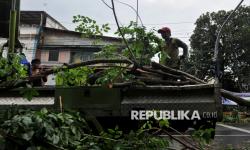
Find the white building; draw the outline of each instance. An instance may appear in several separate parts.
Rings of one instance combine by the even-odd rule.
[[[52,17],[45,12],[43,11],[21,11],[20,16],[19,33],[20,35],[19,40],[22,44],[24,48],[23,51],[29,61],[30,61],[35,58],[36,51],[39,44],[42,28],[45,27],[63,30],[67,30],[67,29]],[[0,46],[2,47],[5,42],[6,44],[7,40],[8,39],[4,38],[0,38]]]
[[[110,44],[121,45],[121,39],[113,37],[102,36],[98,36],[87,38],[83,38],[82,33],[67,30],[64,26],[44,11],[21,11],[20,15],[19,34],[19,40],[23,47],[23,52],[30,63],[32,59],[37,58],[41,60],[42,65],[49,67],[61,65],[64,63],[72,63],[92,59],[93,53],[100,51],[104,45]],[[2,47],[8,40],[0,37],[0,46]],[[54,84],[53,76],[49,76],[49,85]]]

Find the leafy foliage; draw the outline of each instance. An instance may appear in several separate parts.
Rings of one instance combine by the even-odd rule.
[[[168,141],[165,139],[149,134],[149,131],[153,131],[152,126],[149,122],[145,122],[147,123],[143,124],[141,128],[140,128],[136,131],[131,130],[129,134],[122,134],[124,133],[118,129],[120,128],[116,127],[115,129],[108,129],[108,131],[106,132],[102,132],[100,135],[107,138],[112,139],[119,140],[117,141],[107,141],[109,140],[104,141],[105,145],[105,149],[132,149],[130,148],[139,149],[156,149],[154,148],[162,149],[167,148],[169,145]]]
[[[210,129],[201,129],[194,131],[194,133],[192,135],[193,138],[197,140],[201,149],[203,149],[205,146],[206,145],[210,143],[212,138],[212,133],[213,135],[214,129],[212,128],[208,128]]]
[[[235,109],[233,109],[232,114],[233,115],[227,115],[223,116],[223,118],[222,122],[227,123],[239,123],[240,121],[240,117],[239,110]]]
[[[129,25],[125,27],[121,27],[121,32],[124,34],[125,38],[128,42],[130,48],[138,61],[139,61],[140,65],[149,65],[151,61],[151,59],[155,54],[161,50],[160,48],[163,42],[159,37],[155,35],[153,28],[149,31],[147,31],[146,27],[141,26],[137,26],[136,23],[131,21]],[[112,45],[108,45],[104,47],[102,51],[97,53],[96,56],[98,58],[129,58],[130,60],[130,54],[127,47],[120,47]],[[121,37],[121,33],[117,31],[115,34]]]
[[[129,42],[129,46],[131,49],[137,60],[140,60],[140,62],[139,62],[141,65],[150,64],[151,60],[151,59],[156,53],[160,51],[159,45],[160,47],[162,43],[162,40],[158,37],[157,37],[152,29],[149,31],[147,31],[146,27],[141,26],[137,26],[137,24],[136,23],[131,21],[129,25],[126,27],[122,27],[121,30],[125,37],[128,41]],[[122,54],[127,57],[130,57],[128,49],[124,49]],[[121,36],[122,35],[118,32],[115,33],[119,36]]]
[[[30,101],[30,99],[31,101],[34,96],[38,96],[40,94],[33,88],[28,86],[28,87],[21,89],[20,94],[24,95],[22,96],[24,97],[28,100]]]
[[[114,129],[109,129],[100,133],[99,135],[95,135],[89,127],[86,121],[81,117],[79,113],[56,113],[50,112],[46,109],[43,109],[39,111],[28,111],[22,112],[15,116],[9,120],[5,121],[1,126],[1,134],[3,135],[6,148],[17,149],[23,148],[24,149],[30,148],[41,149],[80,149],[78,150],[91,149],[95,150],[104,149],[131,149],[131,148],[140,150],[141,149],[149,149],[160,148],[164,149],[168,147],[168,142],[165,138],[161,138],[149,133],[154,130],[149,122],[145,123],[139,130],[135,131],[131,131],[130,133],[126,134],[117,127]]]
[[[47,109],[43,109],[40,111],[28,111],[22,114],[16,115],[10,120],[5,121],[1,126],[4,133],[8,135],[14,137],[12,138],[18,137],[19,141],[20,142],[12,143],[18,147],[21,146],[28,146],[26,147],[35,146],[41,146],[46,145],[47,142],[53,145],[57,145],[66,148],[70,148],[74,147],[79,144],[82,137],[83,129],[87,129],[87,125],[84,119],[80,118],[79,113],[72,114],[64,113],[50,113]]]
[[[109,24],[105,24],[101,25],[101,27],[98,25],[96,21],[86,16],[76,15],[78,16],[73,16],[73,23],[78,23],[78,25],[75,29],[75,31],[77,31],[83,33],[84,33],[83,36],[88,37],[99,35],[103,35],[103,32],[108,32],[110,29]]]
[[[22,56],[21,56],[17,54],[9,54],[8,58],[0,57],[0,86],[4,87],[8,86],[12,86],[16,84],[20,80],[25,79],[28,75],[28,67],[22,64],[21,65]],[[26,87],[21,90],[20,93],[21,94],[26,98],[29,100],[31,100],[33,96],[37,96],[38,94],[38,92],[32,88],[27,84],[26,83],[27,89]]]
[[[19,55],[13,54],[8,58],[1,57],[0,60],[0,81],[9,81],[16,80],[18,79],[27,77],[27,68],[20,63],[21,61],[21,57]]]
[[[250,43],[248,38],[250,34],[250,23],[248,18],[250,17],[250,6],[242,6],[236,13],[231,20],[227,23],[223,29],[219,46],[219,50],[222,54],[222,57],[224,66],[223,70],[227,73],[227,77],[231,78],[231,80],[236,81],[237,79],[241,82],[245,73],[249,68],[250,63],[249,60],[250,47]],[[215,12],[202,14],[197,20],[195,29],[193,34],[190,39],[191,43],[192,50],[190,58],[190,63],[187,67],[189,72],[193,73],[193,74],[202,79],[206,79],[214,75],[214,64],[212,60],[214,53],[214,46],[216,38],[216,32],[231,11],[225,12],[227,11],[221,11]]]
[[[122,27],[121,29],[126,38],[129,42],[129,46],[132,50],[137,60],[140,60],[140,65],[146,65],[150,64],[152,58],[160,49],[159,47],[163,41],[155,35],[153,30],[147,31],[145,27],[137,26],[135,22],[131,22],[127,27]],[[110,29],[107,24],[102,26],[102,29],[97,25],[95,20],[93,20],[88,17],[78,15],[74,17],[73,23],[81,23],[77,26],[76,30],[85,34],[93,36],[97,35],[101,35],[106,32]],[[127,66],[119,66],[121,67],[115,66],[112,68],[105,70],[103,74],[96,80],[96,84],[107,84],[117,82],[123,82],[133,78],[132,76],[127,75],[126,70],[122,68]],[[75,70],[69,70],[63,73],[61,72],[57,74],[56,83],[58,85],[71,86],[76,85],[74,86],[86,85],[87,78],[89,74],[87,73],[87,76],[81,76],[79,75],[87,72],[81,72],[77,75],[77,69]],[[123,46],[106,45],[100,52],[96,53],[95,58],[115,59],[130,59],[130,55],[128,49]],[[116,32],[117,36],[121,36],[120,32]],[[81,80],[83,82],[77,82]]]
[[[108,59],[119,58],[117,59],[122,58],[127,58],[127,57],[122,55],[121,51],[121,47],[120,47],[116,45],[105,45],[102,49],[102,50],[96,53],[94,54],[96,55],[94,55],[96,59],[100,59],[103,58]]]
[[[80,86],[87,85],[87,81],[89,76],[94,73],[94,69],[92,69],[88,67],[78,67],[80,68],[72,69],[63,69],[63,71],[57,73],[56,78],[56,85],[61,86]]]
[[[132,75],[128,75],[126,69],[122,68],[121,69],[118,65],[117,67],[110,68],[105,70],[102,76],[97,79],[96,83],[99,84],[104,85],[111,84],[116,82],[119,83],[128,81],[134,78],[133,77]]]

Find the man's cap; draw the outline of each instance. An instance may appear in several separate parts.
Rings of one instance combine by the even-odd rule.
[[[167,33],[171,33],[171,32],[170,28],[166,27],[164,27],[160,29],[159,28],[158,33],[166,32]]]

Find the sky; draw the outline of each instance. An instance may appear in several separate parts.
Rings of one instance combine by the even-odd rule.
[[[172,32],[172,37],[176,37],[184,41],[189,45],[189,39],[195,27],[194,23],[198,17],[202,14],[207,12],[211,12],[221,10],[233,10],[240,1],[241,0],[138,0],[138,6],[139,14],[141,18],[144,25],[149,29],[153,28],[158,29],[166,26],[171,28]],[[107,34],[109,36],[113,36],[113,32],[117,29],[112,11],[112,10],[105,5],[101,0],[21,0],[21,10],[34,10],[45,11],[62,24],[69,30],[74,30],[76,25],[72,23],[72,19],[74,15],[79,15],[87,16],[97,21],[98,25],[99,24],[109,23],[111,28],[112,28],[111,33]],[[115,7],[119,21],[123,25],[128,25],[130,21],[136,21],[136,13],[129,7],[119,2],[123,2],[132,6],[136,9],[137,0],[114,0]],[[250,0],[245,0],[242,5],[250,5]],[[107,5],[111,5],[111,0],[106,0]]]

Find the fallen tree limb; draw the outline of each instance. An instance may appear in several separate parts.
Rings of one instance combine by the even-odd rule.
[[[131,81],[131,82],[118,83],[114,83],[113,82],[112,87],[130,87],[135,85],[140,86],[144,86],[142,87],[147,86],[142,82]]]
[[[163,76],[171,79],[179,79],[183,80],[187,81],[186,80],[190,81],[190,83],[199,84],[202,82],[198,81],[197,80],[186,76],[185,78],[185,76],[180,74],[181,75],[177,75],[161,71],[162,70],[156,70],[149,68],[144,67],[141,69],[144,69],[146,71],[152,72]]]
[[[145,76],[150,77],[148,76],[153,77],[151,76],[162,78],[162,75],[154,72],[150,72],[145,70],[143,70],[139,68],[137,68],[137,69],[130,72],[130,74],[132,74],[136,76]]]
[[[202,83],[194,79],[188,78],[190,77],[185,77],[185,79],[193,83],[198,84],[205,84],[203,83]]]
[[[168,73],[157,70],[152,69],[150,68],[144,67],[140,68],[145,71],[154,73],[159,74],[165,77],[167,77],[173,79],[185,79],[185,78],[181,76]]]
[[[171,134],[165,130],[163,130],[163,133],[167,134],[168,136],[178,142],[184,146],[188,149],[193,150],[199,150],[199,149],[192,145],[189,144],[191,143],[186,143],[186,141],[184,141],[175,137]]]
[[[0,83],[1,86],[9,88],[23,86],[27,83],[31,83],[36,80],[38,80],[42,78],[51,74],[54,74],[63,71],[67,69],[71,69],[84,66],[88,66],[92,67],[97,64],[102,64],[101,68],[96,72],[89,78],[92,84],[94,84],[96,79],[102,75],[104,70],[105,70],[112,67],[121,67],[124,69],[126,69],[128,74],[131,74],[138,78],[140,83],[141,82],[147,83],[151,85],[174,85],[178,86],[185,85],[198,84],[205,83],[205,82],[191,75],[181,71],[164,66],[157,63],[152,62],[152,66],[153,68],[145,66],[141,66],[137,68],[135,64],[130,60],[126,59],[98,59],[96,60],[86,61],[84,62],[72,64],[67,64],[62,66],[55,69],[51,69],[43,71],[39,74],[26,78],[21,79],[17,82],[13,81],[3,82],[5,83]],[[128,83],[124,84],[124,85],[120,83],[121,84],[117,84],[117,86],[124,86],[128,84]],[[103,64],[110,65],[108,66],[103,66]],[[117,66],[117,64],[123,64],[125,65],[121,65]]]
[[[191,82],[189,81],[177,81],[165,80],[161,80],[153,78],[143,77],[135,77],[141,81],[147,83],[145,84],[158,85],[174,85],[178,86],[191,84]]]
[[[238,96],[236,96],[233,94],[234,93],[223,89],[220,90],[222,96],[233,101],[242,106],[250,106],[250,101],[248,101]]]
[[[182,71],[178,70],[165,66],[162,65],[158,63],[154,62],[152,62],[152,67],[156,69],[161,69],[162,71],[177,75],[183,75],[189,78],[197,81],[197,82],[205,84],[207,82],[202,81],[202,80],[197,78],[192,75]]]
[[[72,64],[66,65],[60,67],[55,69],[51,69],[44,71],[43,71],[39,74],[29,77],[21,79],[19,79],[17,83],[14,79],[14,81],[10,81],[2,82],[0,83],[0,87],[13,88],[15,88],[27,84],[25,83],[29,83],[35,80],[41,79],[41,78],[51,74],[57,73],[65,69],[71,69],[79,67],[91,65],[105,63],[109,63],[114,64],[118,63],[123,64],[129,64],[133,65],[133,62],[129,60],[125,59],[97,59],[99,60],[94,60],[86,61],[79,63]]]
[[[79,67],[91,65],[105,63],[121,63],[134,65],[133,64],[132,62],[128,60],[116,59],[117,60],[113,59],[114,60],[110,59],[97,59],[99,60],[94,60],[86,61],[79,63],[71,64],[57,68],[58,69],[52,69],[41,72],[41,75],[46,75],[53,74],[59,72],[64,69],[71,69]]]

